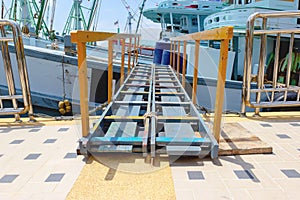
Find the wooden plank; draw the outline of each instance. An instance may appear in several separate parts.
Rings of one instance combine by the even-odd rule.
[[[272,153],[272,147],[266,143],[262,141],[256,136],[242,126],[238,123],[225,123],[221,133],[220,141],[219,146],[219,155],[234,155],[255,154],[268,153]]]

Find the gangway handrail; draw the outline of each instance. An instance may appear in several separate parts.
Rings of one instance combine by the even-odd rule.
[[[255,108],[255,116],[259,116],[260,108],[266,108],[298,106],[300,105],[299,96],[300,98],[300,79],[296,87],[291,85],[291,79],[292,69],[291,71],[294,41],[297,35],[300,37],[300,28],[297,24],[297,18],[300,19],[300,11],[275,11],[273,12],[260,12],[250,15],[247,21],[245,53],[242,98],[242,102],[241,111],[242,115],[246,115],[246,107]],[[272,67],[273,71],[272,80],[266,84],[264,82],[265,70],[265,66],[267,59],[267,52],[268,36],[274,37],[275,45],[274,52],[274,63]],[[279,74],[281,46],[281,37],[289,38],[287,69],[284,76],[285,82],[284,84],[279,84]],[[253,56],[254,46],[254,37],[260,37],[260,47],[257,77],[256,81],[252,81]],[[277,19],[276,23],[278,23],[280,19],[284,20],[287,18],[294,18],[294,22],[293,26],[274,29],[269,29],[267,26],[269,22],[268,20],[272,20]],[[292,91],[298,94],[296,100],[287,100],[288,91]],[[276,93],[280,92],[279,90],[284,93],[283,101],[278,101],[274,98]],[[255,93],[255,101],[251,102],[251,94]],[[262,99],[264,93],[268,98],[266,102]],[[256,82],[256,85],[253,89],[253,82]]]
[[[180,43],[184,42],[183,46],[184,50],[183,55],[182,84],[184,87],[185,85],[186,59],[186,47],[187,41],[195,41],[195,47],[194,74],[193,78],[192,101],[195,105],[196,103],[198,77],[199,52],[200,40],[221,40],[220,55],[218,71],[218,79],[217,84],[216,95],[214,119],[213,132],[215,139],[219,142],[220,138],[221,126],[221,121],[223,105],[224,98],[225,82],[228,54],[229,41],[233,36],[233,27],[230,26],[189,34],[173,38],[170,39],[171,43],[171,49],[174,53],[174,57],[171,52],[170,60],[170,64],[177,73],[178,78],[179,76],[179,69],[180,61],[179,63],[180,53]],[[175,53],[177,53],[177,66],[172,66],[175,62]]]
[[[87,72],[86,49],[86,43],[104,41],[108,41],[108,98],[107,102],[109,103],[112,101],[113,75],[113,51],[114,41],[119,41],[122,46],[121,66],[120,75],[120,84],[122,85],[124,81],[125,51],[125,40],[129,38],[129,44],[132,44],[132,38],[134,41],[133,47],[134,49],[133,58],[131,62],[131,45],[129,45],[128,49],[128,61],[127,65],[128,73],[129,75],[131,68],[134,68],[138,61],[138,54],[137,47],[140,40],[140,34],[113,33],[107,32],[84,31],[81,30],[71,31],[71,42],[77,44],[78,60],[78,72],[80,92],[80,106],[82,126],[82,137],[88,137],[89,133],[89,121],[88,98],[88,87]]]
[[[8,91],[9,95],[5,95],[0,97],[1,110],[0,113],[2,115],[15,115],[15,120],[20,122],[20,115],[28,112],[29,120],[31,121],[35,121],[33,114],[33,108],[31,98],[29,80],[28,76],[25,56],[21,30],[19,26],[16,22],[12,20],[0,19],[0,33],[1,35],[0,39],[0,43],[2,54],[4,69],[7,81]],[[8,42],[12,42],[15,48],[16,58],[17,62],[18,72],[20,80],[22,95],[16,95],[15,82],[13,74],[12,65],[9,51]],[[12,100],[13,108],[3,108],[2,100]],[[23,99],[24,108],[18,108],[17,99]],[[12,37],[7,37],[6,33],[7,33],[6,27],[10,27],[12,33]]]

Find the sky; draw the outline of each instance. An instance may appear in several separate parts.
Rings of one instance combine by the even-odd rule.
[[[97,27],[97,31],[101,31],[116,32],[118,27],[113,23],[117,21],[121,32],[123,32],[127,21],[128,11],[123,4],[121,0],[102,0],[99,19]],[[56,9],[54,23],[54,27],[55,31],[61,33],[66,21],[72,6],[73,0],[56,0]],[[126,1],[130,7],[130,11],[134,14],[134,11],[138,13],[134,17],[132,28],[135,29],[138,18],[139,12],[138,8],[141,4],[142,0],[126,0]],[[156,24],[145,18],[143,18],[141,28],[155,30],[152,28],[160,29],[160,25]],[[161,1],[157,0],[147,0],[144,8],[151,8],[156,6]],[[90,7],[93,0],[83,0],[81,4]],[[11,0],[4,0],[5,5],[8,10],[9,6],[10,8]],[[151,38],[151,34],[149,31],[148,33]],[[38,0],[35,1],[38,2]]]

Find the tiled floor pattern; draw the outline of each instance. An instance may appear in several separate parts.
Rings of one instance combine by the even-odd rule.
[[[239,123],[264,141],[273,146],[273,154],[259,155],[223,156],[214,161],[185,158],[179,160],[172,164],[172,172],[177,200],[198,199],[232,199],[255,200],[260,199],[265,200],[272,199],[299,199],[300,191],[300,123],[288,123],[282,122],[274,123],[270,123],[255,121],[239,122]]]
[[[77,156],[75,151],[78,144],[77,142],[80,137],[80,130],[78,126],[72,125],[63,126],[19,127],[15,126],[7,127],[0,127],[0,199],[64,199],[73,185],[85,163],[82,160],[83,156]]]

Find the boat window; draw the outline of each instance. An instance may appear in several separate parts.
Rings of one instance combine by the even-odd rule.
[[[209,19],[208,22],[208,24],[211,24],[212,23],[212,19]]]
[[[218,17],[214,18],[215,23],[216,22],[219,22],[221,20],[219,19],[221,18]]]
[[[198,21],[197,18],[192,18],[192,26],[197,26],[198,25]]]
[[[173,6],[178,6],[178,3],[172,3]]]
[[[205,5],[207,6],[202,6],[202,8],[209,8],[209,6]]]
[[[180,25],[183,26],[187,26],[187,18],[188,17],[185,16],[181,17],[180,21]]]

